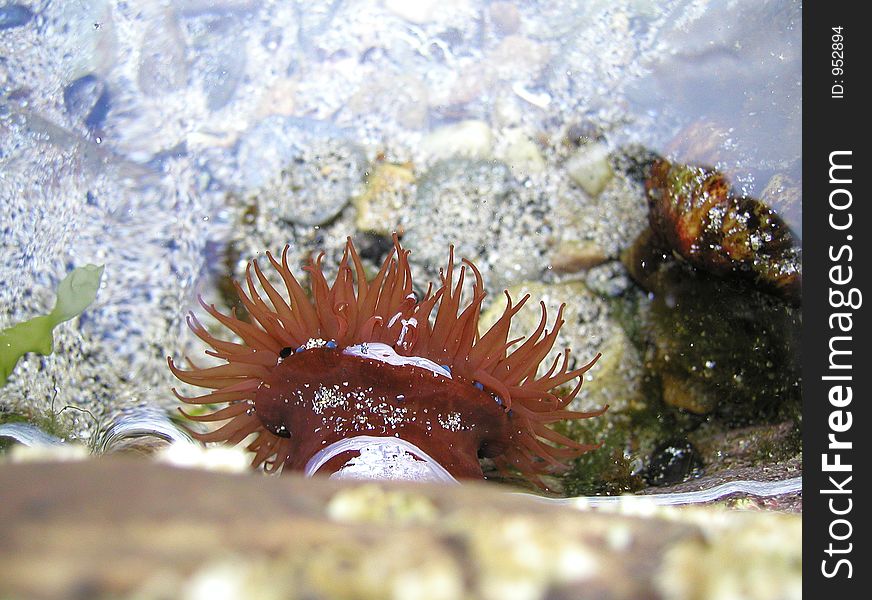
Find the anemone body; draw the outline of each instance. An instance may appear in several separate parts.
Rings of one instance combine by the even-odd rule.
[[[169,367],[181,381],[212,391],[197,397],[176,396],[187,404],[220,406],[205,416],[182,413],[194,421],[225,422],[212,432],[192,434],[202,442],[248,443],[255,467],[264,466],[266,470],[303,470],[318,451],[347,437],[372,436],[405,440],[432,457],[455,478],[482,478],[479,457],[490,457],[501,471],[517,470],[541,486],[540,475],[563,469],[566,461],[598,446],[581,444],[550,429],[551,422],[594,417],[605,411],[579,412],[566,409],[581,389],[582,377],[598,359],[571,370],[568,349],[540,376],[536,372],[551,350],[562,323],[562,305],[550,331],[544,302],[539,326],[525,338],[508,339],[511,320],[530,296],[514,304],[508,294],[504,313],[484,334],[479,333],[479,315],[485,295],[481,274],[469,260],[456,269],[452,248],[438,288],[431,286],[420,300],[414,295],[408,253],[394,235],[394,248],[370,282],[350,237],[333,283],[327,281],[321,269],[321,257],[304,267],[310,276],[308,288],[299,283],[288,264],[286,247],[280,261],[268,252],[266,258],[284,282],[284,295],[271,284],[255,260],[249,265],[244,286],[236,284],[239,298],[249,314],[248,321],[201,302],[204,309],[239,338],[234,342],[212,336],[191,313],[187,321],[193,332],[212,348],[206,352],[224,362],[217,367],[181,369],[169,358]],[[327,462],[318,472],[335,473],[354,452],[350,451]],[[467,273],[472,273],[471,299],[464,303],[461,299]],[[568,394],[557,393],[569,384]]]

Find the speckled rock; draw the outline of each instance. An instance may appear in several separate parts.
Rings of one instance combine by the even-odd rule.
[[[90,73],[105,77],[117,62],[119,45],[117,23],[113,12],[115,4],[109,0],[96,0],[87,2],[46,3],[39,11],[40,18],[44,19],[45,27],[41,36],[41,43],[52,49],[54,61],[62,57],[64,68],[62,79],[69,80]],[[56,36],[57,32],[62,32],[66,35]]]
[[[618,261],[610,261],[592,267],[587,272],[585,278],[586,283],[589,289],[595,293],[605,298],[609,298],[619,296],[625,293],[633,284],[624,266]]]
[[[698,451],[690,441],[683,438],[673,438],[659,445],[652,453],[646,466],[644,477],[651,486],[664,486],[685,481],[702,473],[703,464]]]
[[[316,227],[275,218],[268,208],[264,208],[252,198],[235,198],[237,224],[232,242],[223,248],[221,261],[216,272],[220,278],[216,290],[225,308],[236,305],[238,295],[232,285],[232,279],[244,280],[246,266],[251,259],[263,257],[265,250],[280,255],[285,245],[289,246],[288,260],[297,273],[310,259],[316,258],[323,252],[324,273],[329,278],[336,274],[336,266],[341,258],[347,236],[355,231],[356,210],[344,210],[326,225]],[[279,276],[270,269],[265,269],[267,277],[273,278],[273,284],[283,285]],[[371,260],[363,260],[367,267],[376,269],[370,274],[377,272],[376,265]]]
[[[367,162],[362,150],[355,145],[342,130],[325,122],[310,119],[273,116],[263,120],[244,136],[238,151],[238,170],[236,174],[243,191],[260,209],[275,218],[305,225],[320,225],[332,220],[361,188]]]
[[[562,224],[553,233],[550,243],[551,247],[550,256],[552,264],[559,265],[566,270],[575,270],[573,263],[579,262],[578,268],[594,265],[590,255],[617,258],[622,250],[647,227],[648,217],[643,191],[640,185],[624,177],[613,177],[596,197],[591,196],[568,178],[558,183],[553,211],[553,220]]]
[[[474,161],[463,159],[440,161],[419,178],[416,198],[408,220],[404,242],[412,251],[410,258],[413,264],[423,268],[430,277],[435,277],[447,259],[449,245],[455,245],[455,255],[473,260],[482,273],[488,290],[497,294],[508,285],[533,278],[545,268],[541,245],[536,235],[542,231],[543,201],[521,186],[506,165],[497,161]]]
[[[87,590],[87,597],[192,598],[214,597],[216,588],[237,597],[286,598],[392,597],[434,599],[465,597],[473,599],[580,597],[691,599],[716,596],[738,588],[744,598],[799,598],[801,575],[801,521],[799,516],[706,510],[677,511],[629,503],[614,512],[553,506],[538,498],[508,494],[493,485],[415,486],[231,475],[170,467],[129,460],[107,459],[86,462],[0,465],[0,595],[16,597],[68,597],[71,590]]]
[[[66,272],[79,265],[89,263],[106,265],[99,295],[83,316],[56,328],[54,351],[50,356],[24,355],[6,385],[0,388],[0,412],[4,417],[16,415],[34,421],[55,421],[61,426],[63,437],[85,440],[104,422],[124,410],[141,405],[168,406],[174,403],[164,356],[182,351],[181,323],[192,288],[200,278],[205,240],[202,227],[215,212],[213,197],[197,193],[198,182],[190,177],[190,165],[168,160],[166,180],[157,179],[147,168],[127,162],[91,141],[48,122],[28,115],[20,119],[0,118],[12,127],[8,139],[18,141],[14,160],[1,166],[8,185],[0,188],[0,205],[4,206],[10,223],[0,242],[0,279],[5,283],[0,294],[0,329],[50,311],[54,303],[54,290]],[[19,127],[32,131],[22,136]]]

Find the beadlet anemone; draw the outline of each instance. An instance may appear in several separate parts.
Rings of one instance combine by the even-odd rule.
[[[224,405],[210,414],[181,413],[195,422],[227,422],[210,433],[192,433],[197,440],[235,445],[249,437],[254,467],[329,474],[333,477],[393,478],[448,481],[484,477],[479,458],[490,458],[503,474],[514,469],[544,488],[540,475],[565,469],[565,462],[599,445],[578,443],[548,427],[554,422],[598,416],[607,409],[578,413],[567,408],[581,389],[582,377],[600,357],[570,370],[570,351],[566,348],[541,375],[537,371],[550,352],[563,322],[561,305],[553,327],[547,331],[547,311],[542,302],[539,326],[525,338],[509,339],[510,323],[530,295],[514,304],[506,291],[507,306],[498,320],[484,333],[479,333],[479,317],[485,293],[480,272],[468,259],[456,270],[452,246],[446,268],[440,271],[441,285],[434,291],[432,283],[421,299],[414,294],[408,254],[394,234],[394,247],[370,282],[350,237],[332,286],[320,268],[323,254],[303,268],[310,276],[307,290],[291,272],[286,245],[280,261],[267,251],[266,257],[286,285],[287,298],[270,283],[256,260],[247,265],[245,284],[233,283],[250,320],[239,319],[235,309],[228,316],[199,299],[203,309],[238,337],[238,342],[213,337],[191,312],[186,319],[192,332],[212,348],[205,353],[225,362],[217,367],[182,369],[168,359],[169,368],[179,380],[213,391],[197,397],[175,396],[190,405]],[[461,298],[468,270],[474,278],[468,303]],[[577,379],[573,388],[562,396],[558,391]]]

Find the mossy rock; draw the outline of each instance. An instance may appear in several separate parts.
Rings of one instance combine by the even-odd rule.
[[[801,312],[778,297],[752,288],[740,281],[724,279],[691,271],[684,265],[673,263],[662,266],[657,275],[656,292],[649,315],[650,336],[656,349],[652,366],[663,382],[663,399],[669,405],[701,415],[714,414],[727,422],[738,425],[797,417],[801,398],[798,356]]]

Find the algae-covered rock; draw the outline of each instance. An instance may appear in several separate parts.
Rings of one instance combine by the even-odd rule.
[[[713,394],[700,382],[691,377],[686,377],[663,369],[660,374],[664,404],[696,414],[705,415],[710,413],[717,407],[718,401],[717,395]],[[661,362],[670,360],[668,355],[660,354]],[[708,361],[707,367],[712,362]]]
[[[778,214],[757,199],[734,195],[724,174],[707,168],[673,164],[660,158],[654,162],[646,184],[649,199],[651,227],[664,246],[694,266],[717,275],[727,275],[749,278],[759,286],[775,291],[798,304],[801,287],[801,251],[790,230]]]
[[[792,420],[759,424],[736,428],[727,427],[724,423],[714,419],[709,419],[687,436],[698,452],[701,459],[707,466],[707,472],[727,472],[731,470],[748,469],[766,470],[779,476],[798,475],[800,471],[778,475],[779,465],[790,465],[795,458],[801,458],[802,450],[801,429],[799,424]],[[765,472],[756,476],[747,478],[767,479]]]
[[[798,355],[801,314],[798,309],[772,295],[752,288],[741,281],[724,279],[692,271],[680,263],[668,262],[650,268],[643,276],[646,286],[655,293],[650,309],[643,318],[654,352],[650,367],[661,379],[664,403],[700,415],[714,413],[728,422],[740,424],[795,417],[799,412],[800,388]]]

